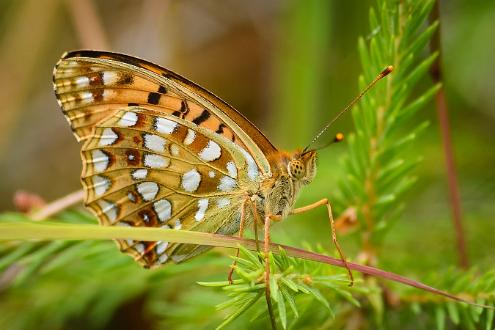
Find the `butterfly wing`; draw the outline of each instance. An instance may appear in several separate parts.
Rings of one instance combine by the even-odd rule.
[[[85,142],[82,149],[83,167],[82,181],[86,192],[85,203],[104,225],[149,226],[231,234],[238,232],[241,206],[248,192],[257,190],[260,178],[272,175],[267,157],[276,150],[263,134],[244,117],[217,97],[179,75],[148,62],[125,55],[103,52],[81,51],[65,54],[54,69],[54,86],[58,101],[78,140]],[[171,259],[179,262],[205,251],[207,247],[188,244],[170,244],[166,242],[143,242],[128,240],[118,240],[119,247],[146,267],[158,266]]]
[[[87,139],[82,148],[83,167],[82,182],[86,192],[85,204],[96,214],[103,225],[145,226],[171,228],[217,233],[232,234],[238,231],[241,205],[249,192],[258,189],[258,167],[249,153],[244,149],[223,136],[186,120],[142,107],[135,106],[117,110],[113,115],[97,124],[91,137]],[[206,250],[193,245],[180,245],[163,242],[143,242],[128,240],[118,240],[121,250],[129,254],[146,267],[159,266],[170,259],[179,262]]]
[[[208,91],[173,72],[146,61],[125,55],[107,52],[91,51],[76,51],[64,54],[54,69],[54,87],[58,101],[77,139],[84,140],[90,138],[95,124],[113,114],[116,110],[127,106],[142,105],[164,114],[176,116],[229,139],[249,152],[253,157],[264,175],[270,175],[271,171],[267,156],[277,150],[269,141],[251,122],[229,105]]]

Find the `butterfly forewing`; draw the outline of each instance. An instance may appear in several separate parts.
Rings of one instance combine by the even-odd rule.
[[[54,69],[54,86],[58,100],[78,140],[84,140],[90,137],[95,124],[112,114],[116,110],[129,105],[144,105],[157,111],[179,117],[224,136],[244,148],[252,154],[263,173],[270,175],[270,165],[265,156],[277,151],[269,141],[252,123],[234,109],[214,95],[175,73],[148,62],[128,56],[114,53],[89,51],[79,51],[65,54]]]

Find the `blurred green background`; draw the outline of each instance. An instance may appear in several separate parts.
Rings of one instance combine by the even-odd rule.
[[[361,71],[356,45],[358,36],[368,35],[368,10],[373,1],[329,1],[155,0],[140,1],[38,0],[17,1],[0,0],[0,166],[0,210],[13,210],[13,194],[20,189],[38,194],[48,201],[80,189],[79,177],[81,169],[80,150],[56,102],[51,83],[52,68],[62,53],[68,50],[86,48],[121,52],[147,59],[180,73],[218,95],[252,120],[281,149],[304,147],[314,134],[357,93],[357,79]],[[468,0],[441,1],[442,64],[466,230],[471,263],[483,266],[493,265],[495,216],[495,1]],[[415,142],[411,157],[422,156],[423,160],[415,172],[419,181],[407,195],[405,213],[389,234],[380,254],[387,269],[407,269],[404,264],[414,265],[415,258],[425,258],[421,266],[428,269],[455,264],[454,233],[450,219],[443,152],[434,103],[429,105],[414,121],[430,120],[431,125]],[[328,231],[323,209],[307,217],[294,217],[274,229],[275,240],[299,246],[303,240],[328,245]],[[324,197],[332,198],[332,187],[340,176],[340,159],[346,152],[345,143],[323,150],[319,162],[319,174],[310,189],[303,192],[298,205]],[[347,115],[334,126],[326,137],[337,131],[348,133],[353,130],[351,116]],[[340,242],[352,250],[352,245],[344,235]]]

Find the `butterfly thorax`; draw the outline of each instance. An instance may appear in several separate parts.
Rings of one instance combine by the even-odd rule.
[[[312,181],[316,173],[316,152],[310,151],[302,154],[300,150],[293,152],[280,152],[272,154],[269,159],[272,166],[272,176],[264,180],[261,185],[261,192],[264,202],[263,208],[264,214],[271,214],[280,216],[285,219],[292,210],[300,189]]]

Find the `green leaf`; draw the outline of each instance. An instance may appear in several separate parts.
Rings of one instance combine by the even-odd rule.
[[[423,31],[421,33],[414,41],[413,43],[409,45],[404,45],[408,48],[403,52],[406,54],[415,54],[421,51],[428,43],[437,29],[439,25],[439,21],[435,21]]]
[[[298,292],[299,291],[296,283],[294,282],[289,278],[285,277],[281,277],[280,279],[283,284],[284,284],[293,291],[296,292]]]
[[[494,317],[495,315],[495,311],[492,309],[490,309],[486,311],[486,319],[485,330],[489,330],[492,329],[493,325]]]
[[[59,251],[65,248],[68,244],[68,242],[58,241],[54,241],[37,250],[37,251],[29,255],[24,261],[25,267],[22,273],[16,277],[15,282],[16,284],[20,284],[27,280],[32,278],[35,273],[39,272],[43,268],[47,261],[47,259],[51,258]]]
[[[426,75],[432,64],[437,58],[439,54],[437,51],[429,56],[413,69],[404,79],[402,83],[406,85],[411,86],[415,85],[418,81],[420,79]]]
[[[447,310],[449,314],[450,319],[455,325],[459,325],[461,317],[460,318],[458,307],[457,305],[450,302],[447,302],[446,304]]]
[[[334,319],[335,315],[327,300],[326,300],[318,289],[309,286],[301,283],[299,286],[304,288],[306,292],[312,295],[313,297],[327,308],[331,314],[331,317]]]
[[[222,329],[229,324],[246,311],[250,308],[251,308],[254,303],[262,296],[262,293],[260,293],[250,298],[252,299],[246,299],[240,308],[239,308],[222,322],[216,329]]]
[[[436,326],[438,330],[444,330],[445,328],[445,322],[446,316],[444,308],[441,306],[437,306],[435,309]]]
[[[283,288],[281,288],[280,292],[281,292],[284,299],[288,302],[291,309],[294,314],[294,315],[297,319],[299,316],[299,314],[297,308],[296,303],[293,296],[286,290]]]
[[[255,268],[262,266],[262,264],[257,254],[253,253],[240,244],[238,247],[243,256],[245,256],[253,265]]]
[[[396,198],[397,197],[393,194],[386,194],[388,195],[383,195],[379,197],[375,204],[377,204],[374,206],[380,206],[389,204],[395,202]]]
[[[278,303],[281,300],[279,296],[279,290],[278,283],[275,277],[276,276],[271,275],[269,280],[270,286],[270,291],[271,297],[274,301]]]
[[[281,294],[281,295],[277,301],[277,304],[279,315],[280,320],[283,328],[286,329],[287,327],[287,316],[286,311],[285,300],[283,294]]]
[[[200,282],[195,282],[199,285],[207,287],[222,287],[230,285],[229,281],[225,281],[209,282],[204,282],[198,281]],[[233,284],[243,283],[241,279],[236,279],[238,280],[233,280]]]
[[[5,256],[3,256],[0,260],[0,270],[2,270],[9,266],[22,257],[26,255],[30,252],[33,247],[31,244],[20,244],[20,245]]]

